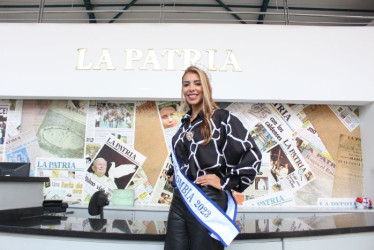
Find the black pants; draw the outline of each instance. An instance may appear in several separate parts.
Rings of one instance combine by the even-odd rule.
[[[190,212],[184,203],[178,189],[174,190],[172,203],[169,212],[165,245],[164,250],[222,250],[225,248],[220,241],[214,239],[209,235],[209,231],[202,225],[195,218]],[[205,187],[201,187],[201,189],[208,197],[214,201],[225,211],[227,204],[227,197],[225,192],[209,186]]]

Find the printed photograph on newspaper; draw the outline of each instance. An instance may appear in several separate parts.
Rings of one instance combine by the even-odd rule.
[[[172,138],[178,129],[181,122],[182,114],[181,112],[180,114],[180,103],[175,101],[170,101],[172,102],[159,102],[157,103],[157,107],[161,123],[166,143],[169,151],[170,151],[171,147],[171,142]]]
[[[64,102],[58,101],[52,101],[48,109],[38,130],[37,135],[39,143],[43,156],[50,157],[77,158],[82,158],[84,154],[86,120],[86,113],[75,108]]]
[[[88,202],[93,193],[99,190],[104,190],[111,194],[114,189],[126,189],[131,184],[131,180],[143,164],[146,158],[142,154],[131,148],[126,144],[112,135],[108,135],[105,143],[97,153],[95,157],[90,164],[87,165],[85,180],[85,190],[86,196],[84,200]],[[133,184],[131,188],[136,188]]]

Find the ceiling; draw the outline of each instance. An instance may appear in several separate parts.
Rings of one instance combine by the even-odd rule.
[[[176,1],[134,0],[130,1],[110,0],[20,0],[8,1],[0,0],[0,22],[5,23],[120,23],[216,23],[249,24],[310,25],[318,26],[322,25],[339,26],[359,26],[374,25],[374,0],[253,0],[226,0]]]

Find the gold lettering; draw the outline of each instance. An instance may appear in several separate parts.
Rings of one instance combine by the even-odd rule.
[[[180,57],[181,55],[180,50],[176,49],[166,49],[162,51],[162,55],[163,57],[166,53],[167,55],[167,65],[166,70],[169,71],[175,71],[175,54],[179,56]]]
[[[215,52],[218,50],[214,49],[209,49],[205,51],[209,52],[208,53],[208,67],[209,71],[215,71],[217,70],[215,66]]]
[[[79,48],[77,49],[78,53],[78,64],[76,68],[76,70],[90,70],[92,65],[92,63],[89,63],[91,64],[85,66],[84,64],[85,54],[87,49],[85,48]]]
[[[100,56],[98,63],[97,64],[93,69],[96,70],[100,70],[101,68],[101,64],[105,64],[107,70],[115,70],[115,68],[112,61],[110,54],[108,49],[104,48],[102,50],[101,58]]]
[[[138,49],[125,49],[125,52],[127,56],[126,59],[126,63],[124,69],[125,70],[134,70],[133,65],[133,61],[140,61],[142,59],[143,55],[142,51]]]
[[[225,72],[227,71],[227,67],[228,65],[232,65],[233,67],[233,71],[236,72],[241,72],[242,70],[239,65],[235,56],[232,50],[227,50],[226,57],[225,61],[220,71]]]
[[[147,64],[152,64],[153,66],[153,70],[157,70],[158,71],[162,70],[158,61],[157,58],[156,54],[154,49],[148,49],[148,53],[144,63],[142,67],[140,67],[140,70],[146,70],[147,68]]]

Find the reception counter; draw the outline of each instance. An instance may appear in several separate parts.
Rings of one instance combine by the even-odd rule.
[[[18,208],[39,207],[42,205],[43,199],[43,191],[44,183],[49,181],[49,177],[24,177],[4,176],[0,176],[0,210],[14,209]]]
[[[48,244],[53,244],[53,249],[100,249],[104,248],[117,249],[133,249],[137,248],[150,249],[163,249],[167,220],[131,219],[100,219],[93,217],[85,217],[78,214],[36,214],[14,213],[8,210],[0,212],[0,239],[4,249],[44,249]],[[277,218],[246,219],[245,213],[240,213],[237,222],[242,231],[227,249],[270,249],[274,250],[279,249],[329,249],[333,246],[337,249],[353,249],[359,245],[359,249],[372,249],[374,241],[374,213],[370,212],[361,212],[316,216]],[[123,211],[123,217],[127,216],[128,211]]]

